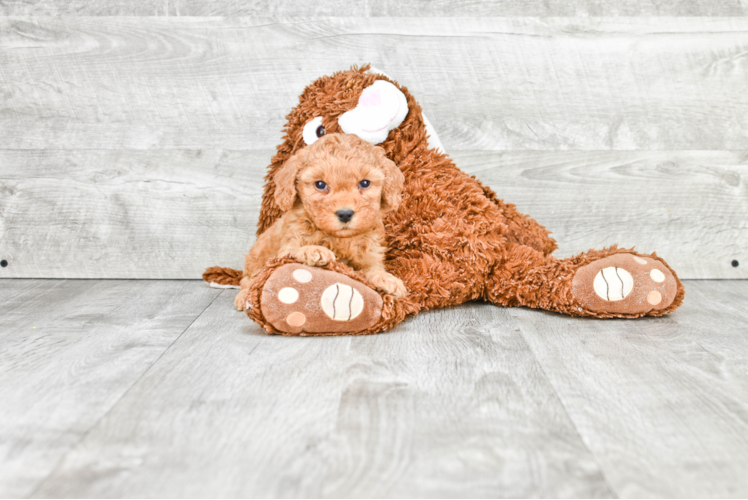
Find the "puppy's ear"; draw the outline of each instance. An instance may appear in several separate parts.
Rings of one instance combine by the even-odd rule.
[[[289,210],[293,207],[297,194],[296,185],[297,175],[303,163],[303,159],[306,155],[303,148],[288,159],[274,176],[275,189],[274,198],[276,204],[281,211],[285,212]]]
[[[381,163],[384,171],[385,177],[382,190],[382,208],[389,211],[397,209],[401,202],[404,185],[404,176],[395,163],[390,160],[382,153]]]

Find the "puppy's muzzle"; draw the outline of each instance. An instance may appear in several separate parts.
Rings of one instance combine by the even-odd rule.
[[[354,211],[346,208],[347,209],[341,209],[335,212],[338,218],[342,223],[346,223],[350,221],[353,217],[354,213]]]

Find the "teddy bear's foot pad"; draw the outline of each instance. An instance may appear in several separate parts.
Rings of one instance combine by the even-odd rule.
[[[381,316],[383,301],[379,294],[364,284],[340,273],[300,264],[287,264],[278,268],[265,283],[262,290],[260,305],[263,316],[278,331],[297,334],[352,333],[365,330],[375,325]]]
[[[620,253],[597,260],[578,269],[572,281],[572,294],[585,307],[594,312],[618,314],[625,317],[640,316],[647,314],[654,315],[671,305],[677,294],[677,281],[668,268],[658,260],[627,253]]]

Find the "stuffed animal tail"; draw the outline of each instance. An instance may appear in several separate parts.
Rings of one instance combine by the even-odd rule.
[[[202,276],[203,280],[209,283],[209,286],[215,288],[240,288],[240,281],[243,275],[242,271],[215,266],[206,269]]]

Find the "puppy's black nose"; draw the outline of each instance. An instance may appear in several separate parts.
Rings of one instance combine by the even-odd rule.
[[[350,209],[341,209],[336,212],[336,214],[338,218],[341,222],[345,223],[349,222],[352,218],[354,214],[354,211]]]

